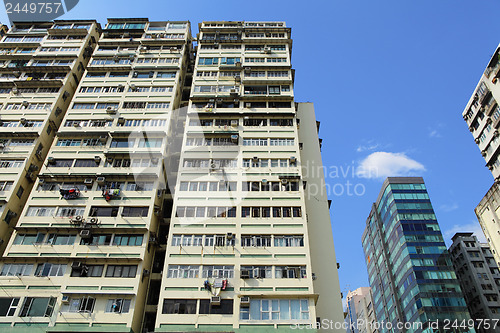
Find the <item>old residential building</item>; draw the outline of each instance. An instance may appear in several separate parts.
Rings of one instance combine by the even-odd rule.
[[[452,237],[453,243],[449,249],[457,277],[460,283],[470,314],[473,319],[479,319],[500,320],[500,302],[499,298],[500,278],[500,272],[488,245],[486,244],[481,244],[473,233],[457,233]],[[483,329],[485,327],[478,327],[477,331],[486,333],[491,331]]]

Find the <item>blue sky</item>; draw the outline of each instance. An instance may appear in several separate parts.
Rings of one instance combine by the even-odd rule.
[[[147,17],[151,20],[191,20],[194,35],[197,31],[197,23],[203,20],[284,20],[291,28],[294,41],[292,62],[296,72],[295,91],[296,101],[315,102],[317,118],[321,121],[320,136],[323,140],[323,161],[330,171],[339,170],[338,178],[332,171],[327,181],[332,191],[329,198],[333,200],[331,213],[337,259],[340,264],[340,285],[345,295],[347,290],[368,285],[365,262],[360,240],[371,205],[377,197],[383,178],[360,178],[351,172],[360,166],[379,166],[379,175],[418,175],[424,177],[440,224],[448,243],[454,231],[480,231],[473,209],[494,182],[461,116],[463,110],[492,54],[500,41],[498,24],[499,2],[493,0],[471,1],[431,0],[409,1],[268,1],[237,2],[233,1],[182,1],[80,0],[79,4],[63,18],[93,18],[104,24],[107,17]],[[358,195],[347,193],[348,182],[356,186]],[[2,11],[0,21],[7,22],[6,14]],[[340,171],[348,174],[345,178]]]

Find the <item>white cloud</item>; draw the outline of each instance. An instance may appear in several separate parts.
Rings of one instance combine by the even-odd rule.
[[[403,176],[412,176],[425,171],[424,165],[408,157],[403,153],[399,153],[383,152],[379,151],[371,154],[361,161],[357,169],[357,176],[364,178],[381,178]]]
[[[430,130],[429,133],[429,137],[434,138],[440,138],[441,136],[440,132],[438,132],[438,131],[434,129],[435,130]]]
[[[450,212],[455,210],[459,208],[458,204],[454,202],[455,203],[447,204],[441,204],[443,205],[439,206],[439,209],[445,212]]]
[[[472,221],[471,223],[465,224],[460,225],[456,224],[451,228],[443,231],[443,235],[447,243],[451,244],[451,238],[456,234],[454,233],[463,232],[473,232],[480,242],[486,243],[487,242],[483,232],[478,221]]]
[[[371,151],[376,149],[381,145],[377,144],[369,144],[367,145],[361,145],[357,147],[356,151],[358,152]]]

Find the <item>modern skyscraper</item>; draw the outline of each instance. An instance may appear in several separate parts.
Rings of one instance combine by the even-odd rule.
[[[95,46],[99,25],[94,21],[78,21],[66,21],[27,23],[19,23],[13,26],[0,42],[0,101],[2,105],[0,127],[0,221],[0,254],[2,254],[31,190],[57,130],[73,96]],[[4,25],[0,30],[4,32]]]
[[[467,305],[472,318],[477,320],[486,319],[493,323],[493,320],[500,321],[500,272],[488,245],[480,243],[473,233],[458,233],[453,236],[453,243],[450,247],[449,250],[458,280],[462,288]],[[477,331],[487,333],[492,331],[483,327],[478,327]]]
[[[39,179],[27,202],[5,254],[0,272],[2,324],[15,327],[44,327],[48,330],[76,331],[82,325],[91,330],[117,332],[142,332],[144,320],[156,317],[155,299],[157,303],[172,201],[166,182],[176,172],[176,155],[168,153],[175,143],[184,80],[191,49],[190,26],[188,22],[150,22],[146,19],[110,19],[103,30],[94,53],[39,175]],[[61,47],[71,47],[73,52],[80,50],[74,44],[82,46],[81,35],[96,24],[71,22],[51,28],[56,38],[48,50],[39,49],[35,52],[52,52],[47,60],[36,58],[39,63],[67,62]],[[36,73],[50,75],[55,70],[44,67]],[[39,104],[45,100],[38,95],[30,97]],[[148,286],[152,294],[147,298]]]
[[[322,173],[304,175],[302,170],[309,163],[320,168],[321,162],[314,111],[311,104],[295,104],[293,96],[293,71],[291,67],[291,30],[282,22],[218,22],[200,23],[195,68],[174,202],[175,213],[172,217],[160,295],[160,305],[156,322],[156,331],[234,331],[240,329],[289,331],[291,325],[300,324],[314,326],[317,319],[324,318],[343,323],[337,272],[327,201]],[[314,198],[307,196],[309,189],[320,190],[322,184],[324,190]]]
[[[500,124],[500,85],[498,81],[500,78],[500,47],[495,51],[474,92],[462,114],[474,138],[486,162],[486,166],[491,171],[493,176],[496,180],[500,180],[500,141],[498,128]]]
[[[28,44],[34,54],[32,78],[68,82],[71,92],[61,94],[62,104],[53,105],[54,115],[52,134],[61,124],[55,140],[47,139],[42,147],[50,150],[42,167],[40,158],[39,176],[31,193],[25,188],[26,206],[20,205],[16,230],[8,243],[0,268],[0,327],[18,332],[29,329],[44,332],[61,331],[154,332],[202,330],[215,332],[275,329],[286,331],[297,325],[314,327],[319,320],[343,323],[340,291],[318,135],[319,127],[311,103],[294,103],[290,29],[282,22],[205,22],[201,24],[197,52],[193,52],[189,22],[150,22],[146,19],[110,19],[102,31],[94,21],[44,23],[49,29],[43,33],[40,42],[51,41],[48,46]],[[73,75],[62,76],[62,61],[72,64],[63,52],[82,52]],[[39,25],[31,23],[11,41],[17,49],[32,31],[39,33]],[[39,91],[26,103],[32,117],[45,101]],[[14,73],[0,81],[10,85],[17,80]],[[9,110],[25,108],[24,97]],[[48,133],[44,122],[39,134]],[[27,57],[23,48],[18,57]]]
[[[440,320],[468,320],[470,317],[438,224],[423,179],[419,177],[390,177],[385,180],[377,200],[373,205],[367,221],[362,240],[373,297],[376,318],[380,322],[391,322],[394,328],[400,322],[413,323],[422,323],[422,329],[414,326],[407,332],[433,332],[430,323]],[[474,328],[457,330],[461,332],[474,332]],[[383,333],[389,330],[380,329]]]
[[[347,330],[348,333],[377,333],[378,331],[375,326],[376,319],[373,304],[373,299],[371,289],[370,287],[361,287],[348,293],[346,297],[347,303],[347,314],[346,321],[349,326]]]

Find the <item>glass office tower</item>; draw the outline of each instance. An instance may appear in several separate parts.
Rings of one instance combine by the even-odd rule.
[[[452,265],[423,180],[419,177],[386,178],[376,202],[372,207],[362,239],[370,282],[373,293],[375,315],[379,322],[391,323],[394,329],[382,328],[380,332],[437,332],[436,323],[437,319],[442,325],[448,320],[468,321],[470,316]],[[410,328],[401,330],[396,329],[398,322],[407,323]],[[454,332],[475,332],[473,328],[457,328]]]

